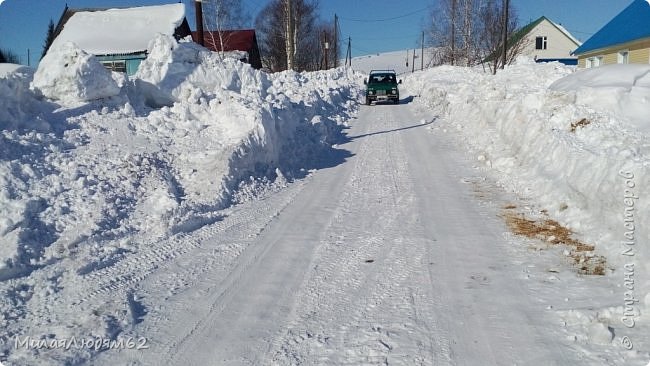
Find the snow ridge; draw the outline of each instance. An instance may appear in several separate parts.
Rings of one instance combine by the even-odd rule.
[[[150,43],[149,56],[133,80],[105,70],[97,60],[69,42],[52,48],[34,75],[19,69],[0,79],[0,111],[0,269],[0,310],[5,314],[2,350],[8,355],[13,337],[26,334],[37,337],[46,329],[41,323],[52,319],[33,317],[33,311],[49,312],[55,301],[44,301],[45,297],[57,299],[66,286],[78,286],[79,296],[73,297],[75,305],[118,291],[138,281],[163,262],[200,244],[184,241],[184,234],[223,219],[223,209],[279,188],[340,156],[331,145],[341,138],[345,122],[356,108],[359,91],[353,72],[341,69],[304,74],[290,72],[268,75],[230,58],[223,59],[192,43],[177,42],[171,37],[160,35]],[[119,331],[118,318],[87,313],[76,325],[79,334],[96,330],[107,338]],[[35,361],[27,350],[17,350],[14,360]],[[51,334],[65,337],[69,330],[48,329]],[[149,264],[133,273],[134,261],[143,261]],[[128,305],[138,307],[137,300],[131,299]]]

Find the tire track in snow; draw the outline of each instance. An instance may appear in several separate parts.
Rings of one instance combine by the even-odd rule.
[[[143,249],[135,255],[131,255],[111,266],[94,271],[80,277],[74,287],[78,294],[71,303],[76,306],[92,299],[123,294],[162,266],[201,247],[206,240],[225,233],[245,233],[245,236],[252,237],[258,235],[272,218],[278,215],[280,211],[290,203],[297,191],[293,189],[290,196],[284,198],[282,202],[275,202],[271,204],[268,200],[245,205],[235,209],[233,213],[214,223],[191,232],[177,234],[163,241],[142,245]],[[225,253],[229,257],[238,255],[240,251],[231,249],[230,253]],[[267,220],[258,220],[261,218],[267,216]],[[84,289],[78,292],[79,288]]]
[[[355,173],[345,192],[345,209],[339,211],[333,225],[327,229],[329,240],[325,242],[317,256],[319,260],[302,290],[303,300],[299,303],[290,328],[274,348],[272,357],[275,364],[387,364],[432,364],[437,352],[445,353],[444,345],[430,337],[435,334],[429,327],[432,307],[425,247],[432,244],[417,229],[418,219],[413,208],[416,199],[406,163],[407,157],[398,134],[390,133],[367,136],[359,151]],[[377,118],[381,123],[372,128],[389,131],[395,128],[394,118],[387,113]],[[413,285],[423,280],[427,281],[422,288]],[[373,263],[364,263],[370,258],[374,259]]]
[[[164,335],[165,340],[157,344],[157,354],[146,360],[145,364],[189,364],[202,362],[195,349],[205,336],[217,337],[215,347],[224,347],[224,333],[231,329],[218,329],[221,320],[233,311],[235,298],[242,292],[254,292],[259,289],[249,282],[254,278],[259,267],[273,260],[272,254],[280,250],[286,250],[287,245],[282,227],[287,225],[287,214],[290,222],[293,215],[289,213],[283,215],[266,231],[259,237],[249,240],[248,248],[237,260],[235,265],[225,271],[223,277],[214,273],[208,273],[206,279],[210,284],[195,284],[190,287],[201,287],[209,296],[201,301],[207,307],[194,317],[189,324],[178,324],[156,329],[155,325],[146,329],[149,334]],[[316,182],[305,182],[304,186],[313,187],[316,183],[316,190],[325,193],[321,198],[308,194],[303,198],[309,198],[292,205],[312,209],[319,206],[319,200],[330,200],[331,196],[327,194],[332,183],[339,184],[338,180],[345,179],[345,171],[341,174],[329,174],[327,179]],[[256,358],[263,355],[265,350],[250,349],[236,361],[228,360],[229,354],[218,354],[213,357],[224,357],[218,363],[251,364],[265,364]],[[287,299],[291,302],[295,293],[283,292],[275,295],[279,300]],[[318,230],[321,225],[311,225]],[[183,307],[183,300],[176,305]],[[298,271],[294,276],[301,276]],[[246,346],[247,349],[255,346]],[[299,196],[298,192],[293,196]]]

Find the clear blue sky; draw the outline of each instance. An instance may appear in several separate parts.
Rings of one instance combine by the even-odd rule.
[[[342,38],[352,37],[353,56],[418,47],[422,30],[427,24],[437,0],[320,0],[320,14],[323,19],[333,19],[335,12],[339,17]],[[27,49],[31,50],[31,65],[37,63],[40,57],[49,19],[57,22],[66,4],[70,7],[119,7],[173,3],[178,2],[174,0],[4,0],[0,1],[0,48],[11,50],[20,57],[22,63],[27,64]],[[511,0],[518,13],[520,25],[524,25],[532,20],[544,15],[568,29],[579,40],[584,41],[626,7],[634,0]],[[253,19],[261,8],[266,4],[268,0],[242,0]],[[191,0],[183,0],[188,11],[188,20],[194,29],[194,14]]]

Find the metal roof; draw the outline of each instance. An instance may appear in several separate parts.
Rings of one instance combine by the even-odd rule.
[[[580,47],[574,51],[574,54],[582,54],[610,47],[616,45],[625,43],[650,37],[650,3],[645,0],[633,0],[635,1],[631,4],[591,37]]]

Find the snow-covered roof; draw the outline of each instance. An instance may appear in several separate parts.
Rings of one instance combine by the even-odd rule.
[[[181,3],[176,4],[100,10],[77,10],[64,25],[60,33],[54,41],[53,45],[70,41],[75,43],[86,52],[98,55],[113,54],[127,54],[146,50],[149,42],[158,33],[173,35],[176,28],[180,26],[185,17],[185,6]]]
[[[606,48],[615,45],[633,41],[650,37],[650,3],[645,0],[636,0],[620,13],[590,38],[580,47],[573,54],[583,54],[588,52]]]

